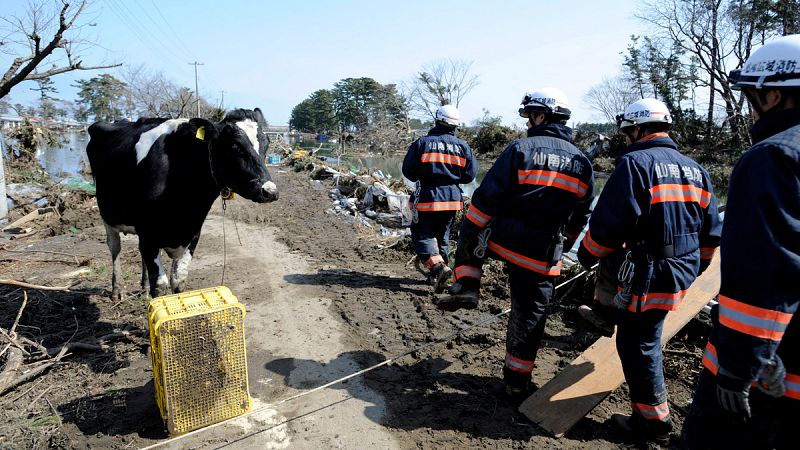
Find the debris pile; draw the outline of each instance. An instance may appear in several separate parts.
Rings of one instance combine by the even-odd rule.
[[[362,225],[377,232],[382,237],[401,237],[410,235],[409,227],[413,218],[409,203],[410,189],[403,181],[394,179],[389,175],[385,175],[379,170],[370,173],[365,169],[358,173],[349,170],[343,171],[329,165],[323,160],[315,157],[307,151],[297,151],[288,158],[287,163],[296,171],[307,171],[311,173],[310,179],[318,181],[326,181],[329,186],[328,195],[332,202],[326,213],[333,214],[351,215]]]

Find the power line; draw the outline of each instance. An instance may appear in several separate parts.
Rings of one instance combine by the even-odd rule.
[[[176,39],[177,43],[181,46],[192,59],[197,59],[189,47],[185,45],[185,44],[179,35],[175,32],[174,28],[167,20],[154,0],[150,0],[153,7],[162,20],[166,27],[172,34]]]
[[[191,76],[184,68],[175,62],[188,59],[184,55],[180,55],[170,48],[160,39],[158,34],[152,30],[139,19],[134,12],[129,9],[123,1],[119,0],[110,0],[108,4],[112,7],[113,12],[117,15],[124,24],[147,49],[161,60],[177,70],[183,76]]]

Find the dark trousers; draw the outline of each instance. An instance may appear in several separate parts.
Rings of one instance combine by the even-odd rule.
[[[506,354],[504,376],[507,383],[520,386],[526,385],[530,380],[536,358],[544,332],[547,315],[547,306],[553,298],[555,290],[554,285],[555,277],[541,275],[506,261],[506,267],[508,272],[511,301],[511,309],[508,321],[506,340]],[[455,260],[455,274],[457,282],[479,284],[485,259],[474,256],[474,247],[460,240]],[[503,259],[487,249],[485,255],[499,260]]]
[[[509,276],[509,282],[511,301],[511,310],[508,321],[506,340],[506,367],[512,371],[518,373],[522,379],[529,380],[544,332],[547,315],[547,306],[553,298],[554,292],[554,277],[541,275],[535,273],[510,263],[506,263]]]
[[[776,398],[769,397],[755,388],[750,388],[750,402],[752,417],[747,420],[723,410],[718,403],[716,397],[716,377],[708,369],[704,369],[699,378],[697,386],[689,414],[684,422],[681,439],[681,448],[688,449],[794,449],[800,447],[799,429],[800,425],[800,401],[786,397]]]
[[[440,255],[446,264],[449,262],[448,253],[450,230],[456,211],[436,211],[434,212],[418,212],[419,219],[417,223],[412,223],[410,227],[414,250],[420,260],[424,261],[428,260],[431,256]]]
[[[618,310],[617,333],[616,341],[617,349],[622,365],[625,379],[629,387],[631,404],[633,412],[649,422],[669,423],[669,412],[663,370],[663,357],[661,343],[663,324],[668,311],[659,309],[653,309],[636,313]]]

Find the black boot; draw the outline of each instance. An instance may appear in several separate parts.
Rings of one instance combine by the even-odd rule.
[[[429,276],[429,280],[433,286],[435,294],[439,294],[443,292],[450,277],[452,273],[452,271],[447,265],[442,262],[439,262],[432,267]]]
[[[578,313],[583,319],[591,324],[604,336],[610,337],[613,335],[615,327],[614,320],[614,315],[615,313],[612,308],[599,304],[592,307],[585,305],[578,306]]]
[[[627,434],[634,440],[650,441],[662,446],[668,445],[670,440],[670,433],[672,430],[672,424],[670,420],[665,421],[647,420],[643,418],[638,414],[629,415],[619,414],[613,414],[609,420],[613,424],[618,428]]]
[[[463,279],[454,283],[450,288],[447,296],[440,297],[435,303],[438,309],[451,312],[461,309],[476,309],[479,303],[479,281],[467,279]]]
[[[523,373],[512,370],[504,366],[503,373],[506,394],[510,403],[516,408],[539,388],[532,382],[530,373]]]

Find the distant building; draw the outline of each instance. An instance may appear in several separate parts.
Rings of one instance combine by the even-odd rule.
[[[15,129],[21,126],[24,120],[23,118],[18,116],[4,115],[0,115],[0,129],[5,130],[10,130]]]

